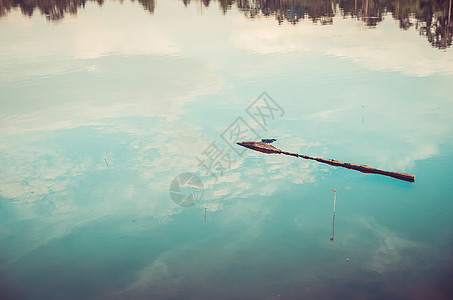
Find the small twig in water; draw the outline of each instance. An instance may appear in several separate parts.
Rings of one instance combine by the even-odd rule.
[[[204,197],[204,221],[206,224],[206,215],[207,209],[205,195]]]
[[[107,167],[109,168],[108,161],[107,163],[107,158],[108,152],[105,153],[105,158],[104,159]]]
[[[332,238],[330,238],[330,241],[334,242],[334,228],[335,216],[335,212],[336,196],[336,190],[332,189],[332,190],[334,193],[334,199],[333,214],[333,225]]]

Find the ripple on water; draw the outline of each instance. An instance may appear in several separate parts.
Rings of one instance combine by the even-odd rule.
[[[128,237],[139,236],[162,225],[170,225],[174,220],[174,215],[155,216],[143,217],[135,215],[127,215],[129,216],[115,217],[105,217],[91,222],[87,224],[81,229],[87,234],[96,238],[103,239],[111,239]]]

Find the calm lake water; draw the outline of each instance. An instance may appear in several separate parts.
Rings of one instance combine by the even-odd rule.
[[[448,21],[448,1],[426,2],[419,6],[402,1],[385,5],[372,1],[267,1],[127,1],[65,2],[63,7],[30,5],[34,1],[3,1],[0,7],[0,299],[433,299],[451,299],[453,290],[453,173],[453,50],[451,46],[452,25]],[[288,156],[261,153],[236,146],[236,141],[277,138],[273,145],[283,150],[415,175],[415,183],[335,167]],[[336,193],[334,242],[332,238],[334,188]]]

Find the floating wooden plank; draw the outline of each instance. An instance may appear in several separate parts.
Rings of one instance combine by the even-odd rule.
[[[342,162],[332,159],[327,159],[315,157],[311,157],[306,155],[300,155],[300,154],[283,151],[271,145],[265,143],[257,142],[238,142],[237,144],[244,147],[257,151],[264,153],[271,154],[281,154],[298,157],[305,159],[313,160],[334,166],[337,166],[359,171],[363,173],[370,173],[383,175],[410,182],[415,182],[415,176],[411,174],[396,172],[386,171],[378,169],[365,165],[359,165],[350,163],[346,163]]]

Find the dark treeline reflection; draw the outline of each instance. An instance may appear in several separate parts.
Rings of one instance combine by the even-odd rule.
[[[6,14],[12,9],[10,8],[20,7],[22,13],[31,17],[37,8],[48,20],[54,20],[54,21],[62,19],[67,13],[76,15],[79,8],[84,8],[87,2],[96,2],[101,6],[107,1],[101,0],[0,0],[0,17]],[[137,2],[141,3],[144,8],[153,14],[155,7],[155,0],[137,0]],[[125,0],[117,0],[122,4]],[[133,2],[136,0],[130,0]]]
[[[196,0],[191,1],[209,8],[212,1],[216,3],[225,14],[235,5],[247,18],[255,18],[263,16],[276,18],[279,23],[286,21],[295,24],[304,19],[308,19],[323,25],[333,25],[333,17],[337,15],[356,18],[362,21],[369,27],[373,27],[383,20],[384,15],[390,13],[399,23],[401,29],[406,30],[413,26],[419,31],[420,35],[425,36],[433,46],[442,49],[451,46],[452,42],[453,23],[451,14],[452,10],[452,0],[401,0],[397,1],[385,0]],[[7,14],[13,7],[19,7],[24,15],[32,16],[36,8],[50,20],[60,20],[67,14],[76,14],[78,9],[85,6],[88,1],[96,2],[101,6],[105,0],[0,0],[0,16]],[[155,0],[135,0],[151,13],[155,11]],[[186,6],[190,4],[191,0],[179,0]],[[125,0],[117,0],[121,3]]]

